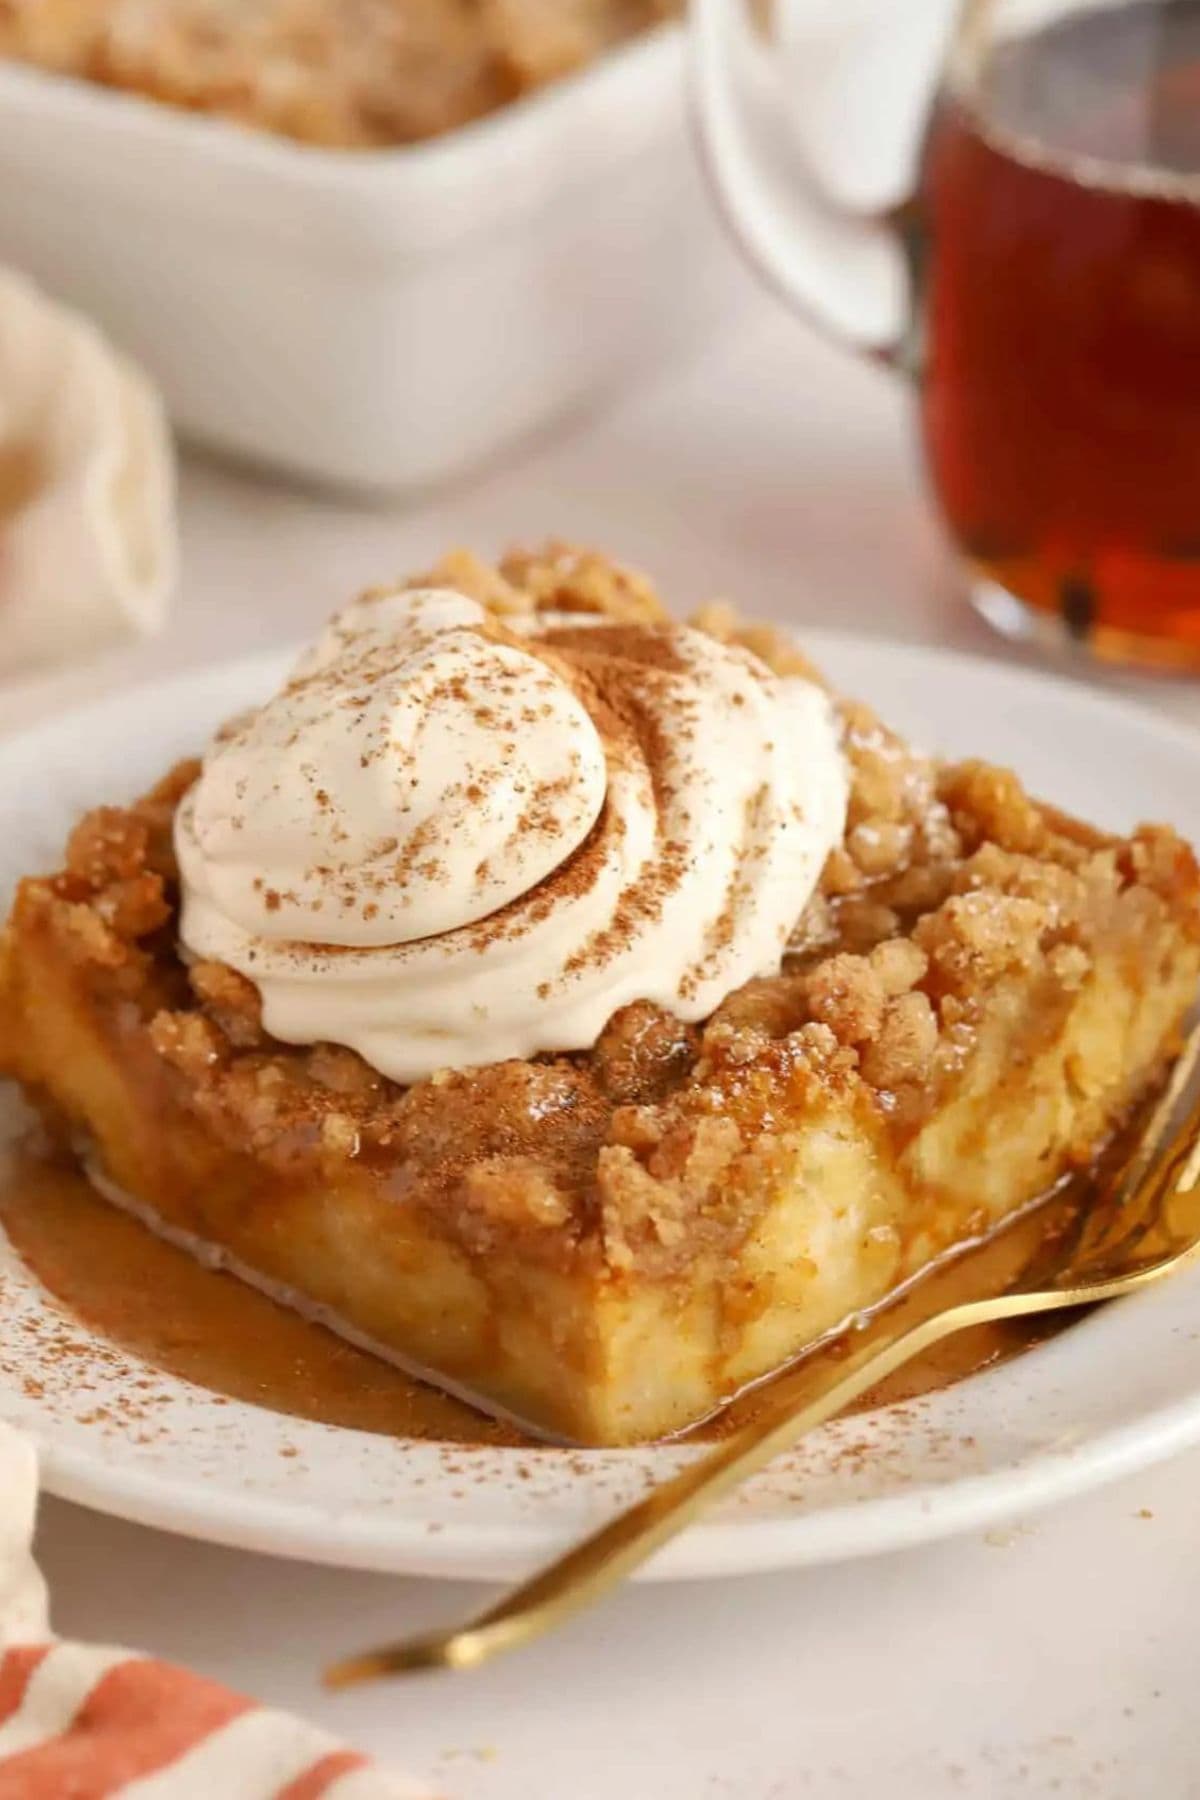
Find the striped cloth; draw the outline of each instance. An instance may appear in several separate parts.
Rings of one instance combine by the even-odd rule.
[[[43,1586],[30,1552],[36,1492],[36,1462],[28,1444],[0,1423],[0,1800],[319,1800],[432,1800],[429,1791],[374,1769],[365,1759],[294,1717],[262,1707],[198,1675],[128,1651],[58,1641],[49,1632]]]

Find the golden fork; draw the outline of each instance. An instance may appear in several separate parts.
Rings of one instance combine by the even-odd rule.
[[[951,1306],[848,1359],[839,1377],[815,1399],[796,1398],[786,1373],[765,1390],[765,1402],[750,1422],[525,1582],[465,1627],[438,1631],[337,1663],[325,1673],[325,1682],[336,1689],[379,1677],[421,1670],[474,1668],[502,1651],[528,1643],[608,1592],[697,1517],[813,1428],[830,1420],[894,1371],[952,1335],[983,1324],[1096,1305],[1144,1288],[1200,1257],[1200,1213],[1180,1219],[1173,1212],[1200,1185],[1200,1102],[1189,1094],[1200,1053],[1200,1024],[1186,1042],[1166,1088],[1110,1195],[1086,1209],[1070,1242],[1055,1246],[1049,1263],[1026,1270],[1025,1285],[998,1295]]]

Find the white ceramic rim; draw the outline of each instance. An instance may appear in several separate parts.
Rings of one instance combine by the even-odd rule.
[[[141,156],[189,156],[242,181],[271,185],[277,193],[332,194],[344,203],[380,191],[398,201],[411,191],[452,198],[459,187],[474,187],[485,171],[493,204],[512,204],[502,176],[520,166],[548,133],[571,128],[572,115],[608,117],[616,101],[624,118],[627,142],[653,141],[655,130],[637,131],[637,118],[652,93],[658,92],[663,67],[682,69],[682,27],[669,20],[614,48],[587,65],[441,135],[391,147],[339,149],[299,141],[271,131],[238,124],[219,115],[192,111],[135,91],[111,87],[16,60],[0,60],[0,123],[6,114],[35,119],[49,132],[60,126],[129,146]],[[225,187],[227,199],[236,201],[236,188]]]
[[[1200,1278],[1184,1275],[1173,1284],[1097,1313],[1036,1351],[926,1400],[827,1428],[742,1491],[737,1503],[671,1546],[646,1571],[657,1577],[707,1576],[851,1558],[995,1524],[1120,1476],[1200,1442]],[[92,1441],[0,1372],[0,1413],[38,1440],[47,1490],[125,1518],[252,1550],[378,1570],[499,1578],[526,1569],[691,1453],[678,1448],[588,1454],[571,1470],[558,1451],[454,1451],[454,1460],[476,1469],[463,1510],[434,1446],[392,1444],[234,1404],[217,1411],[209,1397],[180,1383],[165,1412],[181,1423],[168,1462],[125,1439]],[[998,715],[1013,715],[1012,731],[1057,733],[1078,746],[1071,776],[1095,793],[1099,761],[1113,761],[1106,794],[1123,779],[1168,787],[1182,823],[1200,836],[1199,735],[1071,682],[950,653],[814,631],[803,642],[844,684],[893,691],[901,714],[940,690],[964,691],[963,717],[984,755]],[[0,790],[74,743],[124,727],[140,712],[186,727],[221,690],[263,691],[283,659],[271,654],[130,691],[0,744]],[[372,1468],[390,1455],[395,1504],[345,1505],[324,1490],[359,1455]],[[44,1302],[7,1251],[5,1316]],[[304,1446],[288,1480],[274,1478],[271,1458],[285,1437]],[[212,1473],[194,1446],[196,1432],[214,1444],[233,1418],[237,1448],[218,1447]],[[539,1465],[531,1486],[509,1480],[517,1460]],[[245,1461],[261,1452],[265,1486]],[[89,781],[112,781],[111,769],[98,768]]]

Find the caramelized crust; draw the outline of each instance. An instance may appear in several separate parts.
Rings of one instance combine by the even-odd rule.
[[[678,1312],[703,1271],[719,1298],[726,1344],[770,1303],[771,1282],[754,1275],[783,1190],[794,1192],[817,1152],[851,1158],[851,1201],[864,1182],[886,1224],[861,1228],[884,1290],[943,1248],[1029,1199],[1092,1154],[1169,1055],[1200,970],[1200,881],[1191,851],[1168,829],[1144,826],[1128,839],[1108,838],[1032,800],[1011,773],[978,763],[943,765],[900,741],[861,704],[841,702],[853,789],[847,833],[797,931],[781,976],[749,983],[696,1028],[644,1002],[617,1012],[591,1052],[454,1071],[402,1090],[340,1047],[289,1048],[264,1035],[254,987],[222,965],[180,962],[171,926],[177,899],[169,822],[197,767],[184,763],[141,802],[94,811],[73,832],[61,873],[23,882],[0,954],[0,1069],[21,1078],[72,1133],[99,1139],[126,1186],[180,1183],[179,1168],[145,1149],[119,1163],[90,1098],[59,1077],[39,1039],[37,971],[57,968],[93,1043],[149,1097],[146,1109],[196,1135],[210,1170],[227,1157],[250,1193],[338,1187],[349,1171],[491,1283],[508,1257],[528,1280],[589,1284],[590,1302],[658,1283]],[[459,553],[413,583],[450,582],[506,614],[537,608],[649,620],[663,613],[651,584],[595,555],[556,545],[490,566]],[[802,663],[789,642],[710,607],[696,623],[751,647],[780,671]],[[608,1420],[589,1427],[595,1436],[647,1435]],[[733,1357],[717,1383],[762,1372]],[[979,1206],[963,1200],[964,1175],[978,1170]]]

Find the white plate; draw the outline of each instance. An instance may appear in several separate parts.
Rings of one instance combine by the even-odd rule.
[[[388,1571],[503,1577],[527,1568],[678,1465],[689,1452],[675,1448],[622,1452],[445,1448],[324,1427],[215,1397],[114,1350],[102,1361],[69,1353],[87,1334],[63,1316],[0,1243],[0,1414],[37,1438],[49,1491],[134,1520],[253,1550]],[[854,1557],[997,1522],[1150,1463],[1200,1439],[1200,1272],[1091,1316],[1042,1347],[948,1391],[824,1429],[743,1490],[733,1504],[664,1551],[648,1572],[664,1577],[713,1575]],[[811,632],[805,640],[842,688],[874,700],[904,732],[935,747],[1016,764],[1034,789],[1099,822],[1124,829],[1146,815],[1169,819],[1200,841],[1200,738],[1076,685],[942,653]],[[131,795],[176,756],[194,750],[221,716],[269,690],[282,659],[261,657],[114,698],[0,746],[0,895],[21,871],[53,864],[71,819],[88,803]],[[60,1353],[47,1359],[43,1346],[57,1333]]]

